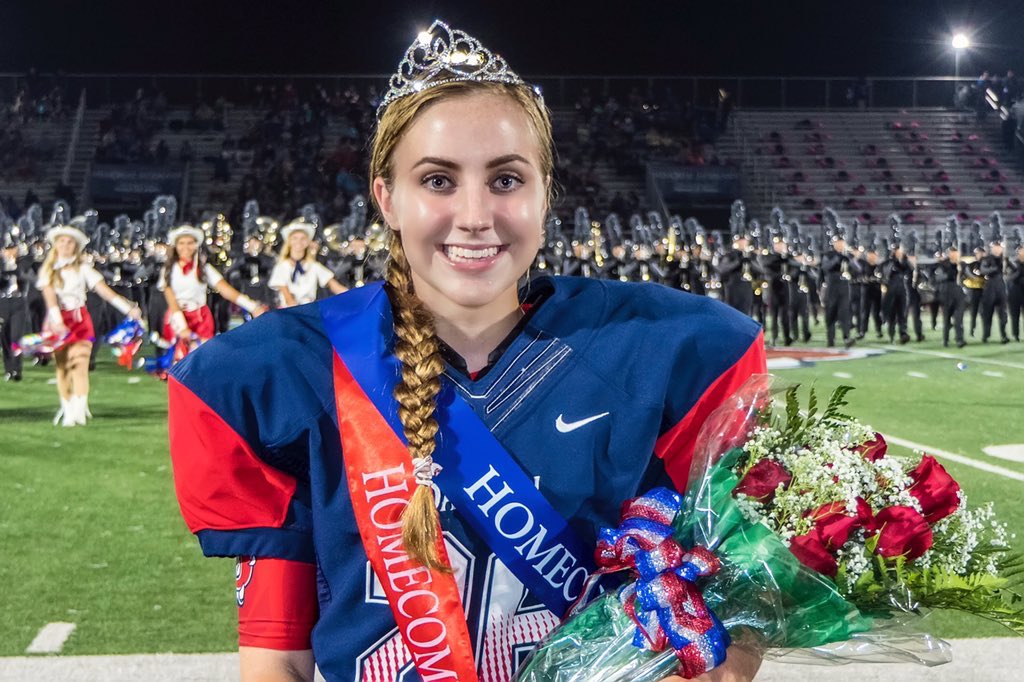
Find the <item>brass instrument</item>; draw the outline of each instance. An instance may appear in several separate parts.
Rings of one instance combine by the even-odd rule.
[[[222,267],[228,267],[231,263],[230,251],[233,234],[232,227],[223,214],[219,213],[213,214],[207,212],[198,227],[206,234],[205,240],[212,261]]]
[[[597,221],[591,221],[590,226],[590,233],[591,237],[590,241],[593,247],[594,259],[598,267],[603,267],[604,263],[603,244],[603,234],[601,228],[601,224]]]

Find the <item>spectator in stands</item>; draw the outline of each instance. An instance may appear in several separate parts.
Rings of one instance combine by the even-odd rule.
[[[57,182],[54,192],[55,199],[62,200],[66,202],[73,210],[75,205],[75,193],[73,188],[61,178]]]
[[[985,69],[975,82],[974,87],[974,102],[976,117],[978,121],[984,120],[989,109],[989,105],[987,101],[987,92],[992,86],[990,73]]]
[[[167,143],[164,139],[160,139],[155,148],[154,155],[155,159],[158,164],[165,164],[169,160],[170,154],[170,149]]]
[[[848,104],[862,110],[866,109],[868,100],[868,94],[869,86],[866,77],[860,77],[857,81],[851,84],[847,89],[846,96]]]
[[[999,100],[1001,105],[1007,107],[1011,106],[1020,96],[1020,85],[1014,71],[1010,68],[1002,80]]]

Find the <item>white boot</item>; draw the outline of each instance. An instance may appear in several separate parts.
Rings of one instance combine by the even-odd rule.
[[[70,410],[74,421],[74,425],[87,425],[87,420],[86,416],[87,412],[87,407],[86,403],[87,397],[83,395],[73,395],[70,400]]]
[[[56,426],[59,422],[62,426],[67,427],[75,426],[77,423],[73,417],[73,413],[74,397],[70,399],[60,398],[61,406],[53,420],[53,425]]]
[[[89,409],[88,400],[88,394],[80,396],[82,404],[82,408],[84,413],[84,417],[88,419],[92,419],[93,415]]]

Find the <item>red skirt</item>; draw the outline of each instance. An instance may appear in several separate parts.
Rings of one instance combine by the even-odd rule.
[[[190,311],[182,311],[189,329],[203,341],[211,339],[215,334],[214,322],[211,311],[207,305]],[[170,318],[171,314],[168,310],[164,318],[163,337],[169,341],[174,341],[177,337],[170,325]]]
[[[61,346],[67,347],[74,343],[85,341],[95,343],[95,333],[92,319],[86,307],[82,307],[74,310],[61,310],[62,320],[69,331],[69,335]]]

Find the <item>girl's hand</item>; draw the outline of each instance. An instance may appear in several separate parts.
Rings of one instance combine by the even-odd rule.
[[[48,308],[46,318],[43,325],[44,329],[48,329],[56,335],[61,336],[68,332],[68,328],[64,322],[59,308],[55,307]]]
[[[760,667],[762,660],[760,656],[746,649],[736,646],[729,646],[727,653],[727,659],[723,664],[689,682],[749,682],[754,679]],[[664,677],[660,682],[687,682],[684,678],[677,676]]]
[[[267,312],[269,312],[269,307],[264,304],[260,304],[252,313],[252,317],[254,318],[258,317]]]

